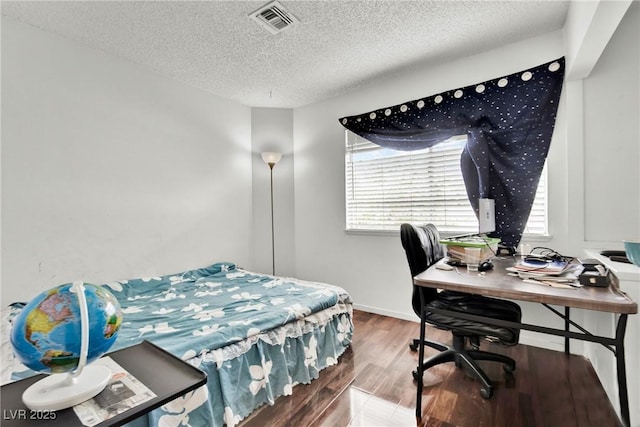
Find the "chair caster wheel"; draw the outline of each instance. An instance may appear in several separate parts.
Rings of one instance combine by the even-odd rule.
[[[514,370],[515,370],[515,365],[511,366],[513,365],[504,364],[503,367],[503,371],[507,374],[512,375]]]
[[[488,400],[489,399],[490,399],[493,393],[493,388],[491,387],[484,388],[484,387],[480,389],[480,393],[483,398]]]
[[[412,375],[414,380],[419,381],[420,377],[417,370],[413,370],[415,371],[412,371]]]

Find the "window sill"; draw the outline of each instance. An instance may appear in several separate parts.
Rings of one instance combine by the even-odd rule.
[[[399,236],[399,230],[385,230],[363,229],[345,229],[344,232],[348,235],[361,235],[370,236],[393,237]],[[522,240],[527,243],[532,242],[547,242],[552,240],[553,236],[546,234],[524,234]],[[441,232],[440,234],[441,238],[445,238],[463,234],[463,232]]]
[[[344,232],[349,235],[357,235],[380,236],[390,236],[397,237],[399,234],[399,230],[385,230],[363,229],[345,229]]]

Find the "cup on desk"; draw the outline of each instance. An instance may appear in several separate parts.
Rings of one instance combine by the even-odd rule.
[[[465,261],[468,271],[478,271],[480,261],[481,253],[481,248],[473,247],[465,247]]]

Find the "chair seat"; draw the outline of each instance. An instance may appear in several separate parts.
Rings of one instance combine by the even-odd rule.
[[[505,345],[514,345],[518,343],[519,335],[519,329],[502,327],[463,319],[458,319],[443,315],[428,312],[429,307],[488,317],[507,321],[520,322],[522,314],[519,305],[510,301],[502,300],[476,295],[447,291],[438,292],[437,298],[427,304],[427,321],[441,328],[455,330],[458,334],[484,336],[496,339]]]

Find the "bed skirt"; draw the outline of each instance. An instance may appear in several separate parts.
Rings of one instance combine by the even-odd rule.
[[[319,376],[321,370],[338,362],[338,358],[350,344],[353,331],[351,304],[340,304],[331,308],[229,346],[189,358],[188,362],[207,373],[208,384],[128,424],[133,427],[151,426],[166,427],[193,426],[234,426],[263,404],[274,404],[276,398],[293,394],[296,384],[307,384]]]

